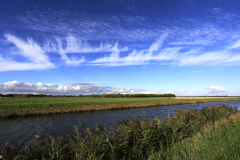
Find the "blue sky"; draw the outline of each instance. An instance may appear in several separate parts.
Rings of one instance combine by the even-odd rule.
[[[240,87],[239,83],[240,75],[240,1],[236,0],[114,0],[99,1],[95,0],[15,0],[0,1],[0,93],[30,93],[63,94],[77,95],[82,94],[125,93],[154,93],[158,94],[171,93],[182,96],[223,95],[240,96]]]

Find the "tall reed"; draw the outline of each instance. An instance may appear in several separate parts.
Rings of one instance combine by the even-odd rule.
[[[56,138],[49,136],[41,139],[39,136],[37,139],[37,143],[28,148],[20,148],[12,149],[9,145],[5,147],[5,149],[1,150],[0,155],[6,159],[134,159],[145,159],[154,152],[160,150],[165,150],[172,147],[175,144],[193,135],[197,132],[207,123],[212,123],[224,117],[227,117],[238,112],[237,107],[233,108],[222,104],[221,106],[209,108],[205,107],[200,111],[194,109],[190,110],[190,109],[184,110],[180,109],[170,118],[168,115],[163,121],[161,117],[157,117],[150,121],[144,113],[140,118],[136,118],[129,120],[122,120],[117,123],[114,128],[110,129],[107,126],[103,127],[97,124],[95,129],[93,128],[86,128],[84,122],[80,121],[80,127],[75,127],[75,133],[70,134],[66,132],[64,137],[60,138]]]

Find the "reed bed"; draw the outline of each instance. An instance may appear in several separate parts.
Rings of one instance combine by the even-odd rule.
[[[168,116],[163,120],[160,116],[150,121],[144,113],[140,118],[136,118],[129,120],[122,120],[117,123],[114,128],[110,129],[106,126],[101,126],[96,123],[96,128],[86,128],[84,122],[80,121],[80,126],[75,128],[75,133],[65,133],[65,136],[56,138],[51,136],[47,136],[44,138],[37,137],[37,143],[27,148],[20,148],[16,146],[13,148],[7,143],[6,147],[0,151],[1,156],[6,159],[57,159],[116,159],[145,159],[152,155],[157,151],[165,151],[180,142],[195,135],[204,128],[205,125],[213,124],[223,118],[227,118],[240,112],[237,107],[233,108],[225,105],[215,107],[210,108],[205,107],[201,110],[191,109],[183,110],[179,108],[177,112],[176,111],[171,118]]]
[[[176,144],[171,148],[165,151],[161,151],[156,152],[151,156],[150,156],[148,160],[180,160],[180,159],[184,160],[188,160],[192,159],[197,160],[203,160],[201,159],[208,160],[216,159],[235,160],[240,159],[240,113],[232,115],[228,118],[223,118],[217,121],[214,125],[210,124],[206,125],[199,133],[190,138],[188,138]]]
[[[161,98],[163,97],[157,98],[103,98],[81,97],[63,97],[59,98],[46,97],[42,98],[29,98],[25,99],[23,98],[19,99],[15,98],[4,98],[0,99],[0,118],[6,118],[24,116],[31,116],[51,114],[58,114],[79,112],[92,111],[113,110],[134,108],[151,107],[157,106],[174,105],[194,103],[214,102],[219,101],[225,101],[240,100],[240,97],[233,97],[211,98],[207,97],[206,99],[187,99],[165,98]]]

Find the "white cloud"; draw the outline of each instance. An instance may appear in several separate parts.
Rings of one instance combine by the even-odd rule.
[[[228,48],[229,49],[239,48],[240,46],[240,40],[238,40],[238,41],[233,44],[233,45]]]
[[[27,39],[29,40],[26,42],[10,34],[6,34],[5,36],[8,42],[10,42],[14,44],[19,50],[19,54],[27,58],[31,61],[35,63],[42,63],[49,62],[49,58],[48,57],[39,45],[31,39]]]
[[[47,40],[43,47],[46,52],[56,52],[60,54],[62,59],[66,62],[66,65],[73,66],[78,66],[82,63],[85,62],[85,58],[83,57],[80,59],[76,57],[74,57],[68,58],[67,54],[70,53],[93,53],[106,52],[110,52],[116,49],[117,44],[114,46],[113,46],[109,44],[105,44],[101,43],[99,47],[94,47],[90,46],[87,42],[84,43],[79,39],[70,35],[71,36],[66,37],[66,39],[62,39],[58,37],[55,37],[55,41],[51,41]],[[118,49],[117,47],[118,50],[123,51],[125,51],[129,49],[126,47]]]
[[[7,71],[14,71],[31,70],[42,70],[47,69],[56,68],[54,64],[50,63],[24,63],[12,61],[7,60],[9,59],[4,59],[1,61],[0,59],[0,72]]]
[[[196,95],[194,96],[198,95],[198,92],[185,92],[185,95],[188,96],[193,96]]]
[[[174,92],[171,92],[177,96],[203,96],[208,94],[204,91],[194,90],[187,90],[183,91],[185,90],[179,91],[180,90],[176,91],[172,91]]]
[[[93,83],[71,83],[68,85],[62,85],[44,84],[40,82],[36,84],[25,83],[18,81],[11,81],[4,83],[0,83],[0,89],[1,93],[7,94],[8,93],[14,93],[35,94],[42,94],[63,95],[68,95],[89,94],[96,94],[115,93],[128,94],[126,93],[134,94],[138,93],[145,92],[145,90],[126,87],[115,87],[103,86],[97,85]]]
[[[31,61],[29,62],[16,62],[0,55],[0,71],[39,69],[53,68],[56,67],[49,59],[47,52],[54,52],[60,54],[61,58],[61,62],[68,66],[91,65],[108,67],[115,66],[140,65],[145,65],[150,63],[150,61],[158,61],[161,65],[188,66],[203,66],[226,65],[240,65],[240,54],[232,50],[239,49],[240,44],[240,40],[222,50],[213,49],[210,51],[204,51],[205,47],[223,46],[240,37],[239,30],[235,27],[238,22],[236,20],[237,16],[233,14],[225,12],[219,8],[214,8],[210,10],[211,14],[203,20],[199,19],[191,19],[179,16],[178,20],[157,20],[153,23],[149,21],[148,17],[140,16],[110,16],[85,14],[77,12],[73,15],[69,12],[65,10],[53,11],[47,11],[30,10],[23,13],[14,18],[22,25],[19,26],[35,31],[40,32],[47,41],[41,45],[29,38],[26,42],[16,37],[9,34],[5,35],[8,41],[16,45],[20,52],[18,53]],[[87,57],[85,57],[80,53],[100,53],[96,56],[94,56],[95,60],[88,61]],[[226,25],[229,27],[222,27],[222,20],[225,24],[225,20],[231,21],[231,25]],[[191,0],[184,1],[189,3],[196,2]],[[101,54],[108,52],[103,58]],[[94,42],[99,42],[97,46]],[[122,56],[125,55],[127,50],[127,56]],[[126,47],[122,47],[123,43]]]
[[[118,66],[135,65],[139,65],[148,64],[150,60],[163,61],[174,60],[178,52],[181,48],[163,48],[161,49],[162,44],[167,35],[168,34],[164,34],[156,41],[152,44],[148,50],[144,50],[138,51],[134,50],[125,57],[120,57],[120,52],[117,45],[115,45],[114,50],[110,56],[106,56],[102,58],[100,58],[90,62],[92,65],[107,66]]]
[[[141,92],[141,94],[158,94],[160,93],[149,91],[145,92]]]
[[[197,66],[236,65],[240,65],[240,56],[239,52],[240,40],[239,40],[221,50],[213,50],[209,52],[204,52],[203,47],[199,48],[192,47],[168,45],[168,34],[166,33],[152,43],[148,49],[138,50],[134,49],[130,51],[127,47],[119,47],[118,42],[114,45],[101,43],[99,46],[93,46],[86,42],[82,42],[79,38],[71,36],[64,38],[55,37],[53,40],[47,39],[46,42],[41,45],[29,38],[28,41],[24,41],[16,37],[9,34],[5,35],[7,41],[12,43],[16,46],[18,50],[17,54],[28,59],[26,62],[17,62],[8,57],[4,58],[0,54],[0,71],[23,70],[39,70],[52,68],[56,68],[56,65],[51,62],[47,53],[54,52],[60,54],[61,58],[59,62],[63,61],[67,66],[78,66],[82,64],[100,66],[109,67],[113,66],[144,65],[149,64],[150,61],[158,61],[162,65],[187,66]],[[92,61],[88,61],[80,53],[104,53],[106,52],[112,53],[110,55],[106,55],[102,58],[98,58]],[[76,56],[67,56],[71,53],[75,53]],[[123,56],[122,52],[126,53],[129,52],[127,56]],[[15,51],[11,56],[17,55]]]
[[[215,51],[203,53],[200,52],[200,53],[192,55],[184,55],[180,57],[178,57],[178,65],[181,66],[207,66],[226,65],[239,65],[240,63],[240,54],[235,52],[231,51],[231,49],[239,47],[238,45],[239,41],[238,41],[231,46],[226,48],[226,49]]]
[[[208,86],[210,87],[206,87],[212,92],[210,93],[216,93],[229,91],[227,89],[221,86]]]
[[[17,54],[18,54],[28,59],[29,62],[18,62],[11,59],[6,56],[6,58],[3,58],[0,54],[0,72],[3,71],[7,71],[18,70],[16,71],[23,70],[40,70],[44,69],[55,68],[56,66],[52,63],[51,63],[49,58],[44,52],[40,46],[31,39],[28,39],[28,41],[24,41],[10,34],[6,34],[5,36],[7,40],[7,42],[13,43],[17,48],[18,50]],[[16,53],[17,52],[13,53],[16,54]]]
[[[152,44],[148,50],[142,50],[138,51],[134,50],[126,56],[122,57],[117,45],[116,44],[111,55],[91,61],[89,65],[105,66],[109,67],[114,66],[140,65],[148,64],[151,61],[159,61],[164,65],[187,66],[205,66],[228,65],[239,65],[240,59],[240,54],[231,50],[232,49],[238,48],[240,44],[239,41],[236,42],[232,45],[222,50],[218,50],[209,52],[204,52],[197,48],[191,47],[189,51],[181,52],[180,53],[181,49],[186,49],[186,47],[176,47],[174,46],[170,47],[165,45],[163,48],[163,42],[165,38],[166,40],[166,34]]]
[[[71,35],[68,36],[64,38],[56,37],[53,39],[46,39],[46,42],[44,43],[43,50],[46,52],[57,52],[61,51],[65,53],[65,54],[70,53],[94,53],[105,52],[109,52],[113,51],[114,46],[110,44],[101,42],[99,46],[92,46],[88,43],[87,42],[83,42],[80,38],[75,37]],[[122,51],[125,51],[129,49],[127,47],[119,49]]]
[[[67,54],[72,53],[87,53],[106,52],[110,52],[114,50],[114,45],[100,43],[100,45],[93,47],[87,43],[83,43],[82,41],[77,38],[70,35],[63,39],[56,37],[52,40],[46,39],[46,42],[42,46],[34,41],[34,40],[29,38],[25,41],[17,37],[10,34],[5,34],[6,41],[8,45],[12,43],[16,46],[16,50],[10,53],[12,57],[19,55],[27,59],[27,61],[15,61],[6,56],[4,59],[0,52],[0,71],[7,71],[36,70],[40,70],[47,69],[56,68],[56,65],[51,62],[49,56],[46,54],[49,52],[55,52],[60,54],[61,58],[66,65],[73,66],[78,66],[85,62],[85,58],[77,56],[68,57]],[[128,50],[128,47],[118,49],[121,51],[125,51]]]

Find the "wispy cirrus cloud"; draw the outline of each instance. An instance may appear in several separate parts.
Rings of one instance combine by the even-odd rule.
[[[161,49],[162,44],[167,34],[165,34],[163,35],[151,45],[149,49],[145,50],[138,51],[134,50],[125,57],[121,57],[120,54],[120,52],[117,45],[114,47],[114,51],[112,52],[110,56],[106,56],[102,58],[100,58],[90,62],[90,64],[94,65],[105,66],[118,66],[135,65],[139,65],[148,64],[148,62],[152,60],[161,61],[173,60],[176,54],[181,48],[167,48]],[[157,54],[154,52],[158,52]],[[161,50],[160,51],[160,52],[157,51]]]
[[[93,53],[110,52],[114,50],[114,46],[110,44],[105,43],[107,44],[100,43],[100,45],[98,46],[94,46],[94,47],[90,45],[86,42],[82,42],[80,39],[70,35],[65,38],[63,38],[55,37],[54,39],[50,40],[46,40],[45,44],[44,42],[43,50],[46,52],[55,52],[60,54],[62,59],[66,62],[67,65],[73,66],[77,66],[84,62],[86,62],[85,61],[84,57],[81,58],[75,57],[68,58],[67,54],[72,53],[78,53],[76,54],[85,53]],[[120,51],[125,51],[129,49],[126,47],[123,48],[119,48]]]
[[[1,54],[0,57],[1,67],[0,71],[22,70],[45,69],[59,67],[52,63],[48,53],[57,52],[62,58],[58,60],[69,66],[89,65],[109,67],[116,66],[139,65],[145,65],[150,63],[148,62],[156,61],[160,64],[164,65],[185,66],[206,66],[227,65],[225,66],[234,65],[240,65],[240,56],[239,52],[240,48],[240,39],[230,45],[227,46],[221,50],[204,51],[204,46],[195,48],[196,47],[182,46],[169,44],[168,38],[170,35],[166,33],[152,43],[148,49],[136,50],[138,49],[130,49],[127,47],[119,47],[118,42],[114,45],[106,43],[102,43],[98,46],[94,46],[86,42],[81,41],[78,37],[70,36],[63,38],[56,37],[51,39],[48,39],[41,45],[36,42],[32,39],[25,41],[10,34],[5,35],[7,42],[14,44],[18,51],[14,53],[26,58],[28,61],[14,61],[5,54],[5,59]],[[98,55],[94,61],[87,61],[81,53],[103,53],[101,54],[111,53],[110,55],[106,55],[102,58],[98,58],[102,55]],[[73,52],[75,56],[69,56],[67,55]]]
[[[0,54],[0,71],[4,71],[21,70],[39,70],[44,69],[55,68],[56,66],[51,62],[49,58],[44,52],[40,46],[31,39],[28,39],[28,41],[24,41],[10,34],[6,34],[5,36],[7,40],[7,42],[14,44],[17,48],[18,49],[17,53],[22,56],[29,60],[26,62],[18,62],[11,59],[6,56],[6,58],[3,58]]]
[[[64,36],[70,33],[82,38],[82,40],[91,41],[122,41],[129,44],[136,44],[136,42],[143,42],[149,44],[167,31],[172,38],[171,44],[176,45],[202,45],[200,44],[208,45],[216,43],[216,40],[223,40],[234,34],[232,29],[226,30],[223,30],[220,25],[213,23],[210,21],[195,20],[189,21],[189,19],[183,17],[182,19],[171,21],[166,20],[164,21],[158,20],[154,23],[149,21],[149,17],[139,16],[130,16],[116,15],[118,16],[89,15],[82,13],[76,13],[73,15],[64,10],[56,11],[50,11],[46,10],[41,12],[36,10],[37,11],[28,11],[24,14],[17,16],[17,20],[22,23],[22,27],[39,32],[46,35],[51,34],[60,36]],[[70,17],[72,21],[68,21]],[[223,34],[227,32],[229,34]]]
[[[2,68],[0,71],[39,69],[45,69],[59,67],[51,61],[50,53],[54,52],[59,54],[61,58],[57,60],[62,65],[72,66],[89,65],[109,67],[114,66],[141,65],[145,65],[152,61],[156,61],[160,64],[164,65],[185,66],[205,66],[228,65],[239,65],[240,54],[236,51],[240,42],[238,40],[240,36],[238,29],[233,29],[229,24],[226,30],[221,27],[222,23],[211,23],[210,21],[204,22],[198,19],[180,18],[179,20],[171,21],[171,26],[167,20],[162,23],[157,23],[149,22],[148,17],[140,16],[131,16],[115,15],[107,17],[103,15],[89,15],[82,13],[75,12],[73,15],[64,10],[54,11],[45,10],[41,11],[35,10],[30,10],[14,18],[23,24],[20,26],[34,31],[41,32],[45,40],[42,44],[38,43],[32,39],[29,38],[25,41],[17,37],[10,34],[5,35],[6,40],[15,45],[18,50],[16,53],[28,59],[28,62],[18,61],[14,61],[10,56],[0,53],[0,59]],[[210,11],[213,17],[220,14],[219,18],[229,15],[231,13],[224,12],[219,8],[215,8]],[[82,53],[98,53],[94,60],[89,61]],[[205,48],[221,44],[226,49],[213,49],[206,51]],[[237,41],[231,46],[226,46],[232,41]],[[231,21],[235,20],[236,16],[233,15]],[[97,41],[99,45],[95,45]],[[101,54],[105,54],[104,58]],[[71,16],[71,21],[68,20]],[[41,14],[46,12],[48,14]]]
[[[165,65],[186,66],[208,66],[225,65],[229,66],[230,65],[239,65],[240,59],[240,53],[235,51],[236,49],[239,50],[240,42],[239,40],[232,45],[227,47],[222,50],[217,50],[209,52],[203,51],[198,49],[190,48],[190,50],[181,53],[181,49],[187,49],[183,45],[182,47],[172,46],[166,46],[162,47],[163,42],[166,38],[168,34],[165,34],[151,45],[149,49],[143,50],[138,51],[134,50],[126,56],[124,57],[121,56],[121,52],[119,51],[117,46],[115,46],[114,51],[108,56],[91,61],[89,65],[93,65],[109,67],[114,66],[140,65],[147,64],[151,61],[157,61],[161,64]]]
[[[64,38],[56,37],[55,37],[51,39],[45,39],[45,41],[43,45],[43,50],[47,52],[59,52],[57,51],[62,50],[66,53],[92,53],[107,52],[111,52],[113,49],[113,45],[108,43],[103,43],[101,42],[99,46],[91,46],[86,40],[85,42],[81,40],[81,39],[71,35],[69,35]],[[125,51],[129,49],[127,47],[119,49],[122,51]]]
[[[19,52],[18,53],[27,58],[31,61],[37,63],[42,63],[49,62],[49,58],[48,57],[39,45],[31,39],[28,39],[27,42],[24,41],[10,34],[6,34],[5,36],[8,42],[13,43],[19,50]]]
[[[123,94],[132,93],[130,94],[143,92],[146,90],[126,87],[115,87],[103,86],[97,85],[93,83],[71,83],[67,85],[63,85],[45,84],[39,82],[35,84],[28,83],[24,83],[20,81],[9,81],[5,83],[0,83],[0,87],[1,93],[9,94],[10,93],[14,93],[35,94],[42,94],[63,95],[69,95],[90,94],[100,94],[119,93]]]
[[[210,52],[200,53],[192,55],[185,55],[180,58],[179,57],[179,61],[178,65],[181,66],[207,66],[226,65],[226,66],[233,65],[239,65],[240,63],[240,55],[238,51],[239,51],[240,42],[239,40],[232,45],[222,50],[219,50]]]
[[[23,28],[40,32],[46,36],[49,34],[60,36],[64,36],[70,34],[76,35],[82,38],[82,40],[92,41],[113,41],[124,40],[125,42],[142,41],[149,39],[155,39],[159,34],[164,32],[161,30],[152,29],[144,27],[137,29],[132,25],[144,26],[146,22],[146,18],[141,16],[125,16],[121,15],[117,16],[100,16],[92,15],[81,13],[76,13],[73,15],[67,11],[63,10],[55,11],[51,11],[47,10],[43,11],[27,11],[23,14],[13,18],[21,23]],[[71,19],[69,22],[69,18]]]
[[[213,8],[209,10],[212,14],[212,18],[213,17],[219,21],[221,22],[225,21],[225,22],[227,21],[231,21],[239,17],[240,16],[235,15],[237,14],[225,12],[220,8],[215,8],[217,7]]]
[[[9,45],[14,44],[15,48],[14,52],[5,54],[0,52],[0,71],[10,71],[17,70],[15,71],[26,70],[38,70],[49,69],[59,67],[50,60],[49,53],[53,53],[53,52],[57,53],[62,57],[57,62],[63,61],[63,63],[69,66],[78,66],[85,62],[85,58],[79,54],[84,53],[93,53],[106,52],[110,52],[114,50],[114,45],[100,43],[100,46],[90,46],[87,42],[83,43],[80,39],[70,35],[64,38],[57,37],[50,39],[46,39],[43,44],[39,44],[35,41],[33,39],[29,38],[25,41],[11,34],[5,34],[6,41],[5,45]],[[13,60],[7,56],[13,57],[18,56],[24,57],[27,60]],[[129,49],[126,47],[118,49],[121,51],[126,51]],[[68,57],[69,53],[74,53],[77,55],[75,56]]]

